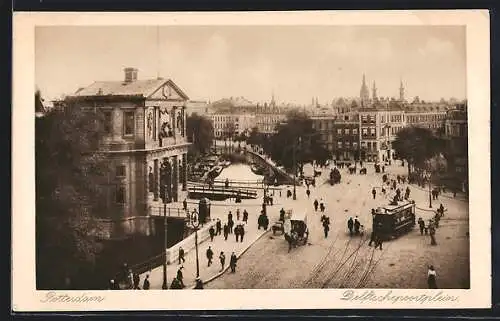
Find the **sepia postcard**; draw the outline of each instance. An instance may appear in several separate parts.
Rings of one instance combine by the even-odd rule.
[[[152,13],[13,13],[13,121],[12,304],[14,312],[51,311],[161,310],[487,308],[491,303],[489,11],[484,10],[364,11]]]

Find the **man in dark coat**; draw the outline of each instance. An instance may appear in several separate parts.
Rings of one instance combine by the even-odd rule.
[[[222,225],[220,219],[217,219],[216,224],[216,235],[221,235],[222,229]]]
[[[246,209],[244,209],[243,214],[243,222],[247,223],[248,219],[248,213]]]
[[[329,237],[328,236],[329,228],[330,223],[328,218],[326,216],[325,219],[323,221],[323,226],[325,238]]]
[[[241,224],[239,229],[240,237],[240,242],[243,242],[244,235],[245,233],[244,226],[242,225]]]
[[[318,209],[318,206],[319,204],[317,199],[316,199],[313,204],[314,206],[315,211],[319,210]]]
[[[210,246],[209,247],[206,252],[206,254],[208,261],[208,266],[210,266],[212,262],[213,256],[213,252]]]
[[[238,242],[240,234],[240,225],[237,225],[234,229],[235,239],[236,237],[236,242]]]
[[[140,289],[139,285],[140,281],[140,277],[139,274],[135,273],[134,273],[133,277],[134,289]]]
[[[351,237],[353,234],[354,222],[352,218],[353,217],[350,217],[347,223],[347,226]]]
[[[212,225],[209,230],[209,233],[210,237],[212,243],[215,235],[215,230]]]
[[[231,234],[233,233],[233,231],[234,222],[231,217],[231,221],[230,219],[227,224],[229,229],[228,228],[229,234]]]
[[[224,224],[223,231],[224,239],[227,240],[229,232],[229,228],[227,224]]]
[[[280,216],[279,220],[283,222],[285,221],[285,210],[282,208],[280,211]]]
[[[177,279],[180,283],[181,287],[184,288],[185,286],[183,282],[183,275],[182,271],[183,267],[182,265],[178,270],[177,273]]]
[[[230,264],[231,272],[234,273],[236,268],[237,258],[234,252],[232,252],[230,259]]]
[[[311,193],[309,189],[310,188],[307,188],[306,193],[307,197],[309,198],[310,197],[310,193]]]
[[[418,220],[418,223],[421,235],[425,234],[424,233],[425,228],[425,224],[424,220],[420,217]]]
[[[360,231],[360,227],[361,225],[357,217],[357,215],[354,221],[354,231],[355,235],[358,235]]]
[[[183,201],[183,208],[186,212],[187,210],[187,201],[185,198]]]
[[[372,188],[372,192],[373,198],[374,200],[376,196],[376,192],[375,188]]]

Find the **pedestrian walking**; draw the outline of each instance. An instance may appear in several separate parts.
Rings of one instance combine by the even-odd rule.
[[[216,226],[216,235],[221,235],[222,229],[222,225],[220,219],[217,219]]]
[[[221,265],[221,271],[220,269],[221,273],[224,269],[225,265],[225,256],[224,252],[221,252],[219,256],[220,263]]]
[[[212,225],[209,230],[209,233],[210,237],[212,243],[215,235],[215,230]]]
[[[437,243],[435,237],[435,228],[434,224],[430,224],[429,229],[429,233],[431,240],[431,245],[433,246],[437,245]]]
[[[328,218],[326,216],[325,219],[323,221],[323,226],[325,238],[329,237],[328,236],[329,229],[329,225],[330,223]]]
[[[232,254],[230,258],[230,262],[231,272],[234,273],[235,273],[236,266],[237,260],[237,258],[234,252],[232,252]]]
[[[213,252],[210,245],[206,252],[206,254],[208,261],[208,265],[209,267],[212,263],[213,256]]]
[[[248,220],[248,213],[246,209],[243,211],[243,222],[246,224]]]
[[[238,242],[240,234],[240,225],[237,225],[234,229],[235,239],[236,237],[236,242]]]
[[[385,167],[386,166],[382,165],[382,173],[385,173]]]
[[[310,193],[311,193],[309,189],[310,188],[307,188],[306,193],[307,197],[310,198]]]
[[[140,289],[139,285],[140,281],[140,277],[138,273],[134,273],[133,277],[134,289]]]
[[[279,221],[280,221],[284,222],[285,220],[285,211],[283,207],[280,211]]]
[[[236,212],[236,215],[237,221],[240,221],[240,209],[238,208]]]
[[[243,225],[240,225],[240,231],[239,229],[240,237],[240,242],[243,242],[244,234],[245,234],[245,230]]]
[[[179,247],[178,260],[178,264],[180,265],[182,260],[182,264],[183,263],[185,262],[185,252],[183,248],[181,247]]]
[[[353,236],[354,222],[351,216],[348,220],[347,225],[351,238]]]
[[[421,235],[425,234],[424,233],[425,227],[425,223],[421,217],[419,217],[418,222],[419,227]]]
[[[376,197],[376,192],[375,188],[372,188],[372,191],[373,199],[377,198]]]
[[[318,207],[319,203],[317,199],[315,199],[314,203],[313,203],[315,211],[319,210],[318,209]]]
[[[436,276],[437,278],[436,272],[433,266],[431,264],[428,268],[427,276],[427,280],[428,286],[430,289],[437,289],[437,285]]]
[[[183,282],[183,274],[182,272],[183,266],[182,266],[178,269],[177,274],[177,279],[179,282],[182,288],[186,287],[185,286]]]
[[[183,210],[186,211],[187,211],[187,202],[186,197],[183,201]]]
[[[227,220],[229,221],[227,222],[232,221],[233,217],[233,213],[232,215],[231,211],[229,211]]]
[[[224,238],[227,241],[228,236],[229,232],[229,228],[227,224],[224,224],[223,230]]]
[[[234,221],[232,219],[228,221],[229,234],[232,234],[233,232]]]
[[[360,223],[357,216],[356,216],[354,220],[354,233],[355,235],[359,235],[360,229],[361,224]]]
[[[149,274],[147,274],[143,283],[143,290],[148,290],[150,289]]]

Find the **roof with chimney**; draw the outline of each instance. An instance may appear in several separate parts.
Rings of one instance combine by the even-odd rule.
[[[187,95],[177,86],[171,80],[159,79],[150,79],[148,80],[136,80],[131,82],[119,81],[97,81],[86,87],[78,90],[74,95],[79,97],[90,96],[139,96],[144,98],[148,98],[151,96],[161,88],[166,85],[173,87],[184,99],[188,99]]]
[[[162,78],[141,80],[137,78],[137,69],[133,68],[125,68],[125,79],[121,81],[97,81],[86,87],[78,89],[72,96],[75,97],[83,97],[106,96],[106,97],[119,96],[123,97],[132,96],[141,98],[160,99],[170,98],[173,90],[179,99],[187,100],[190,98],[171,80]],[[169,89],[167,94],[164,89]]]

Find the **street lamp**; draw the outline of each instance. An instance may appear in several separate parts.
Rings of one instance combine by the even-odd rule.
[[[432,208],[432,204],[431,191],[431,173],[429,172],[428,171],[427,175],[429,191],[429,208]]]
[[[166,290],[167,288],[168,290],[167,275],[167,224],[167,187],[165,184],[164,189],[164,196],[163,200],[164,208],[164,248],[165,258],[163,261],[163,280],[162,289]]]
[[[294,143],[293,154],[293,166],[294,170],[293,195],[293,200],[296,200],[296,176],[297,172],[296,155],[296,146]],[[299,144],[301,143],[301,137],[298,138]]]
[[[199,265],[198,246],[198,237],[197,233],[200,223],[198,215],[198,213],[194,210],[191,215],[188,216],[188,221],[189,225],[193,227],[195,231],[195,242],[196,262],[196,278],[200,277],[199,276]]]

